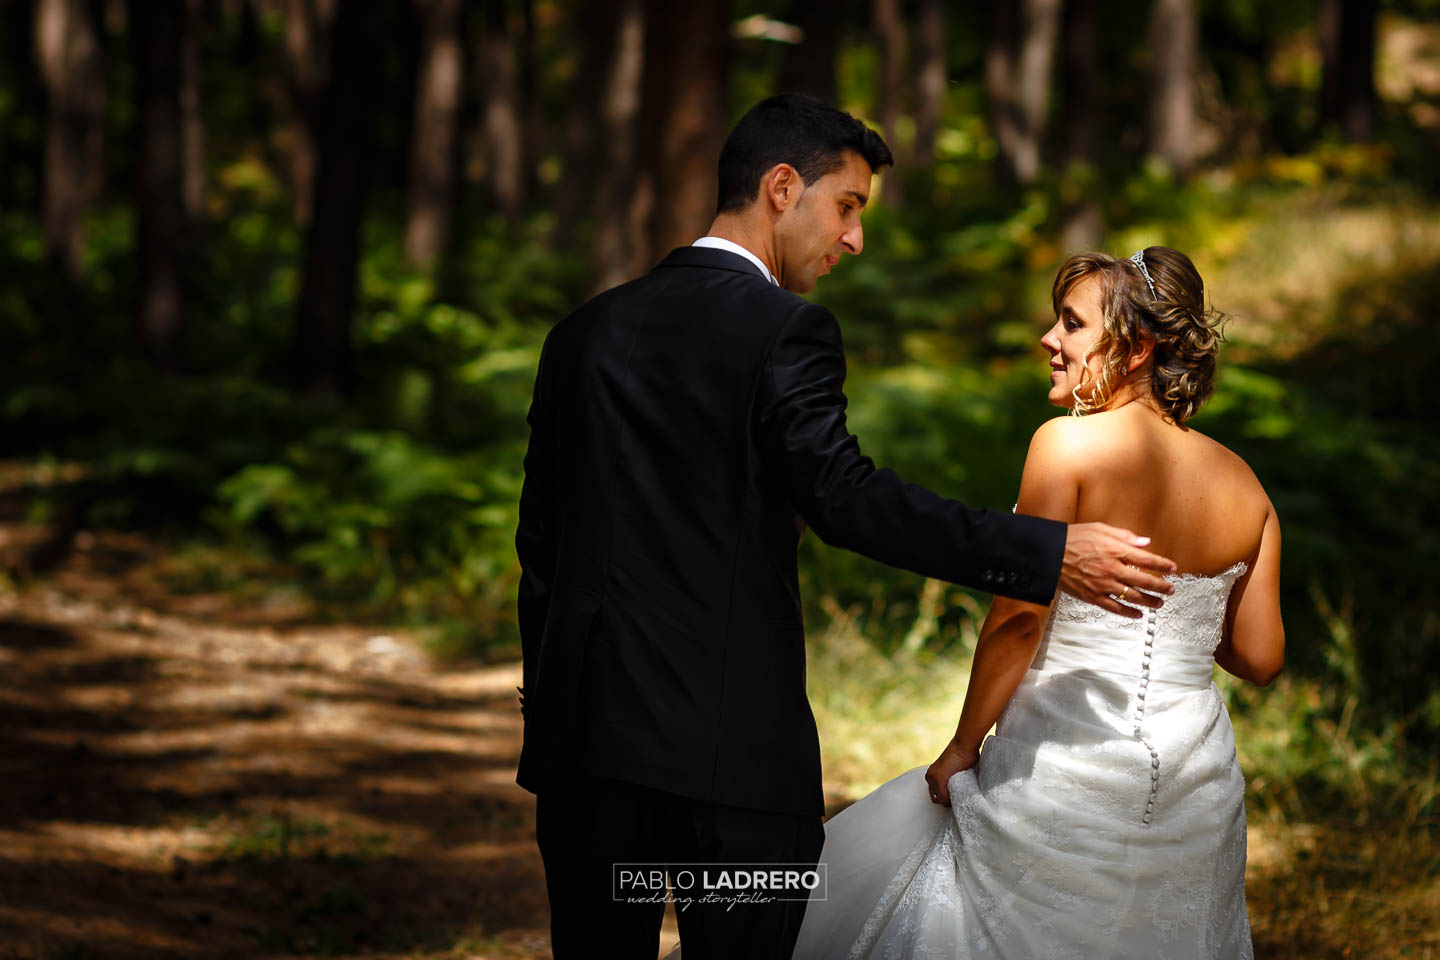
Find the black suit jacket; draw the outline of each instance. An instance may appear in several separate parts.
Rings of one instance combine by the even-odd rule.
[[[649,274],[598,296],[554,326],[543,346],[529,419],[531,430],[516,542],[522,569],[518,611],[524,658],[524,741],[517,781],[535,793],[579,770],[721,804],[812,815],[823,814],[818,737],[805,691],[805,654],[796,549],[806,521],[824,541],[918,573],[1043,604],[1053,597],[1063,553],[1065,526],[1052,521],[970,508],[875,468],[846,429],[845,365],[840,328],[830,311],[773,285],[748,260],[727,251],[689,247],[675,250]]]

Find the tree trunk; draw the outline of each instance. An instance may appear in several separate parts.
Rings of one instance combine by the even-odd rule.
[[[916,78],[916,93],[914,158],[917,164],[931,164],[935,157],[935,140],[945,101],[948,80],[945,17],[945,5],[943,0],[923,0],[920,12],[918,43],[918,68]]]
[[[47,257],[59,264],[71,282],[78,282],[81,273],[84,241],[84,216],[90,201],[98,194],[103,178],[103,141],[105,98],[105,73],[97,13],[86,0],[39,0],[34,23],[36,59],[46,96],[43,185],[42,193],[44,241]]]
[[[1152,11],[1149,45],[1153,56],[1150,108],[1150,138],[1149,152],[1164,159],[1175,173],[1183,175],[1189,172],[1194,160],[1195,112],[1194,107],[1198,28],[1193,0],[1158,0]]]
[[[519,67],[509,28],[508,5],[504,0],[486,0],[478,63],[481,83],[481,116],[484,164],[494,201],[506,218],[512,221],[518,220],[525,204],[524,137],[520,99]]]
[[[369,4],[347,2],[340,4],[334,24],[328,61],[331,68],[321,111],[313,215],[306,242],[305,261],[292,350],[292,383],[308,396],[334,396],[352,390],[351,327],[371,142],[376,60],[381,52],[375,11]]]
[[[183,348],[182,266],[189,233],[183,197],[183,135],[180,96],[181,72],[181,40],[186,12],[183,0],[131,0],[128,14],[130,39],[135,65],[138,116],[136,160],[138,181],[136,226],[139,282],[136,339],[141,352],[164,374],[180,372]]]
[[[1015,177],[1021,184],[1029,184],[1037,179],[1042,169],[1044,138],[1061,10],[1061,0],[1025,0],[1023,29],[1017,62],[1017,133],[1014,158]]]
[[[41,126],[42,135],[36,140],[29,138],[19,141],[12,138],[5,141],[6,160],[13,168],[43,171],[46,167],[44,126],[48,121],[46,79],[42,74],[37,26],[41,4],[0,3],[0,57],[4,57],[13,86],[12,95],[23,108],[11,116],[32,116]],[[0,209],[17,209],[33,198],[29,186],[16,183],[16,177],[0,177]],[[44,227],[44,199],[43,193],[34,199],[38,204],[33,213]]]
[[[326,80],[330,74],[331,41],[337,0],[285,0],[284,46],[286,55],[286,79],[295,116],[289,136],[292,193],[296,220],[302,225],[309,224],[314,204],[318,130]]]
[[[1321,12],[1321,37],[1323,60],[1321,108],[1322,121],[1338,126],[1343,136],[1351,142],[1366,142],[1373,138],[1376,124],[1375,60],[1377,4],[1374,0],[1324,0]]]
[[[456,200],[458,126],[464,87],[464,71],[461,35],[462,0],[417,0],[421,22],[419,66],[408,178],[409,194],[404,254],[410,264],[426,268],[432,267],[446,248],[450,234],[450,214]]]
[[[601,159],[600,141],[601,114],[606,86],[605,79],[617,54],[617,40],[624,3],[619,0],[593,0],[581,5],[570,43],[580,50],[575,73],[571,82],[569,105],[564,126],[561,177],[556,187],[555,210],[556,214],[555,237],[563,244],[570,244],[582,218],[593,204]]]
[[[985,58],[985,79],[992,131],[997,147],[996,162],[997,180],[1008,185],[1016,183],[1016,154],[1019,137],[1018,106],[1015,83],[1017,68],[1015,60],[1019,30],[1019,11],[1014,3],[1001,2],[989,5]]]
[[[1098,0],[1068,0],[1066,5],[1063,54],[1065,100],[1063,114],[1064,184],[1064,204],[1061,243],[1066,251],[1098,249],[1103,235],[1103,220],[1096,197],[1101,122],[1097,86],[1101,65]]]
[[[639,127],[647,27],[644,0],[615,0],[608,55],[600,82],[601,95],[598,122],[598,169],[594,182],[594,206],[597,220],[592,249],[594,282],[597,293],[631,278],[633,265],[646,257],[640,250],[642,236],[641,221],[636,217]],[[579,170],[566,176],[582,177]]]
[[[828,104],[835,104],[837,100],[836,71],[836,57],[839,43],[841,18],[832,0],[796,0],[789,19],[804,32],[801,42],[787,50],[782,67],[779,86],[780,91],[810,94]]]
[[[880,51],[879,85],[877,114],[885,138],[896,158],[897,164],[903,166],[902,157],[909,157],[909,151],[903,149],[898,137],[898,123],[901,112],[902,83],[905,57],[905,27],[901,14],[899,0],[875,0],[873,11],[873,29]],[[902,176],[892,175],[884,180],[883,191],[887,207],[898,208],[903,204],[902,189]]]
[[[681,5],[663,0],[650,0],[647,4],[639,163],[642,173],[637,183],[632,223],[639,239],[630,268],[632,276],[648,269],[671,248],[690,243],[701,235],[714,216],[717,192],[716,164],[725,133],[724,94],[728,53],[728,3],[723,0],[704,0]]]
[[[520,47],[520,113],[523,136],[521,164],[524,181],[523,195],[533,199],[540,192],[540,160],[544,154],[546,126],[542,108],[537,52],[538,39],[534,5],[534,0],[521,0],[522,14],[522,41]]]
[[[181,38],[180,61],[180,106],[182,121],[183,195],[186,214],[192,228],[203,222],[205,214],[205,141],[201,97],[200,47],[205,15],[203,0],[186,0],[184,29]]]
[[[1063,52],[1064,90],[1064,107],[1062,119],[1062,138],[1065,162],[1094,164],[1098,157],[1100,138],[1100,120],[1097,83],[1101,71],[1099,21],[1097,0],[1067,0],[1066,8]]]

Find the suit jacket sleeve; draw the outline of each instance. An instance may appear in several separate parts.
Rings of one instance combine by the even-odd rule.
[[[758,432],[767,459],[782,475],[798,512],[827,544],[850,549],[892,566],[1034,603],[1049,604],[1057,584],[1066,536],[1064,524],[1040,518],[972,508],[902,480],[890,470],[876,468],[846,428],[845,361],[839,324],[827,308],[805,303],[786,322],[769,352],[758,389]]]
[[[551,428],[547,403],[545,372],[545,352],[549,338],[542,350],[531,404],[527,417],[531,435],[523,464],[524,477],[519,505],[516,549],[521,571],[517,601],[517,616],[522,645],[523,675],[520,701],[522,716],[525,711],[525,692],[534,689],[533,681],[539,662],[541,644],[555,572],[555,552],[553,524],[550,519],[552,472],[550,461]]]

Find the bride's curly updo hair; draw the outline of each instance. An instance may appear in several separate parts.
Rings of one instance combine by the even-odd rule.
[[[1103,410],[1126,375],[1127,361],[1144,338],[1155,339],[1149,387],[1151,396],[1167,416],[1180,425],[1193,416],[1214,390],[1218,349],[1224,338],[1221,328],[1226,316],[1205,306],[1203,281],[1187,255],[1165,246],[1151,246],[1142,250],[1144,265],[1154,286],[1154,296],[1140,266],[1132,260],[1120,260],[1102,253],[1081,253],[1068,258],[1059,269],[1052,288],[1052,304],[1058,318],[1064,299],[1078,282],[1092,275],[1099,275],[1104,328],[1090,355],[1102,357],[1101,370],[1088,397],[1080,397],[1080,389],[1090,382],[1090,374],[1075,389],[1075,415]]]

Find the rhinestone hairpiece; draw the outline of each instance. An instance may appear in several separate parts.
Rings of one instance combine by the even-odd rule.
[[[1152,296],[1152,300],[1158,300],[1157,292],[1144,260],[1144,254],[1143,250],[1138,250],[1130,257],[1130,261],[1138,267],[1147,284]]]

